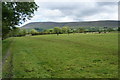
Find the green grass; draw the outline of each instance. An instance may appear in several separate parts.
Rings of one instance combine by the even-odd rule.
[[[11,52],[13,55],[13,69],[12,73],[14,78],[116,78],[118,73],[118,38],[117,33],[108,33],[106,34],[69,34],[71,35],[63,34],[58,36],[56,35],[49,35],[31,36],[21,37],[11,38],[11,42],[14,38],[14,40],[11,47]],[[10,40],[9,38],[8,42]]]
[[[9,49],[10,45],[12,42],[12,38],[8,38],[10,39],[3,40],[2,43],[2,56],[3,58],[6,54],[8,49]]]
[[[2,58],[3,62],[2,67],[3,74],[2,72],[2,77],[9,78],[9,76],[11,73],[11,67],[12,63],[11,65],[12,57],[12,56],[7,54],[10,53],[7,51],[10,51],[11,46],[13,39],[11,38],[8,39],[2,41]],[[6,56],[7,56],[7,57],[6,58]],[[4,60],[5,60],[5,61],[4,62]]]

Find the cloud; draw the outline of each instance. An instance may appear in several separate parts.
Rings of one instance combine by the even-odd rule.
[[[36,1],[37,5],[39,5],[39,7],[38,11],[35,12],[35,16],[29,21],[26,23],[31,22],[46,22],[50,21],[55,22],[69,22],[84,21],[88,21],[105,20],[117,20],[118,12],[118,7],[117,2],[40,2]]]

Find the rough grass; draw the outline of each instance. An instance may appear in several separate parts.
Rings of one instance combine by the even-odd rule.
[[[8,49],[9,49],[10,45],[12,42],[12,38],[8,38],[10,39],[3,40],[2,43],[2,56],[3,58],[6,54]]]
[[[49,35],[31,36],[21,37],[11,38],[12,41],[14,39],[11,50],[11,52],[13,55],[13,69],[12,74],[14,78],[116,78],[118,73],[118,37],[117,33],[108,33],[106,34],[69,34],[71,35],[63,34],[58,36],[56,35]]]

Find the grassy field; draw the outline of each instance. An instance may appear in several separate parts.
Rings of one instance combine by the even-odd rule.
[[[116,78],[118,73],[118,37],[117,33],[96,34],[89,33],[91,34],[69,34],[71,35],[63,34],[58,36],[56,35],[46,35],[32,36],[20,37],[10,38],[3,41],[3,57],[4,57],[6,52],[7,52],[8,45],[10,45],[10,53],[12,53],[12,68],[11,73],[13,78]],[[3,69],[3,77],[6,77],[7,72],[7,69]],[[11,40],[12,42],[11,46],[10,44]]]

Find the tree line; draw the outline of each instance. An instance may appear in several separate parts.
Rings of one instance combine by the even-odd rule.
[[[86,33],[84,34],[89,33],[95,33],[93,32],[101,34],[100,33],[114,32],[115,31],[120,31],[120,26],[119,28],[115,28],[101,27],[97,28],[95,27],[91,27],[87,28],[81,27],[74,29],[76,28],[71,28],[68,26],[64,26],[62,27],[55,27],[52,29],[48,29],[41,31],[39,31],[39,30],[35,28],[36,29],[27,29],[17,28],[9,32],[10,33],[6,36],[11,37],[17,37],[29,35],[38,35],[53,34],[57,34],[55,35],[64,34],[68,34],[68,35],[72,33]]]

